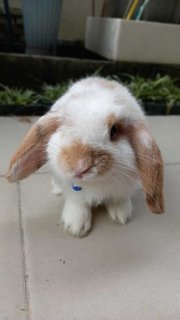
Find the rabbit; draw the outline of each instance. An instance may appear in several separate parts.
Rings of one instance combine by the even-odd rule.
[[[12,158],[10,162],[7,178],[10,182],[18,181],[28,176],[40,168],[47,160],[54,176],[54,193],[63,193],[65,201],[61,216],[61,222],[65,230],[77,237],[85,236],[91,230],[92,207],[104,204],[112,220],[124,225],[132,217],[132,208],[131,197],[141,185],[146,197],[147,206],[154,213],[164,213],[163,184],[163,162],[160,150],[154,138],[147,127],[145,114],[136,100],[125,86],[114,80],[110,80],[100,77],[88,77],[72,84],[64,95],[54,103],[49,112],[43,116],[35,123],[27,134]]]

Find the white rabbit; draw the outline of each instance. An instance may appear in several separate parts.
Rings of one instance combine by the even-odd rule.
[[[98,77],[90,77],[74,83],[65,94],[55,103],[47,114],[39,119],[29,132],[12,158],[7,176],[8,180],[12,182],[22,179],[34,172],[48,160],[50,166],[55,177],[55,188],[57,192],[63,191],[65,201],[61,219],[65,229],[75,236],[85,236],[91,227],[91,207],[104,203],[112,220],[125,224],[130,219],[132,211],[131,197],[141,182],[145,193],[147,204],[152,212],[159,213],[164,212],[163,193],[163,163],[160,151],[154,139],[147,128],[145,122],[145,117],[143,112],[135,99],[125,87],[117,82]]]

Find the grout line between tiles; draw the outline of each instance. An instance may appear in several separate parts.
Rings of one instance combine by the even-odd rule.
[[[20,184],[21,183],[17,182],[18,194],[18,203],[19,211],[20,229],[21,242],[22,252],[23,262],[24,278],[25,292],[25,296],[27,312],[27,320],[29,320],[31,319],[30,300],[29,280],[29,276],[28,272],[26,256],[25,243],[24,231],[23,224],[22,211],[21,192]]]

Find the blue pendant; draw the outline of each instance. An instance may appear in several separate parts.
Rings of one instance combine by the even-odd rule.
[[[81,191],[83,189],[79,186],[74,184],[72,184],[72,189],[75,191]]]

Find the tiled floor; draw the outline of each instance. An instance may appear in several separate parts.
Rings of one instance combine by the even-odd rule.
[[[180,169],[180,117],[149,117],[149,124],[161,148],[165,162],[165,186],[166,214],[161,216],[152,215],[148,213],[141,194],[137,194],[133,199],[134,207],[134,217],[130,223],[122,227],[111,223],[102,208],[93,213],[95,217],[93,230],[86,238],[76,239],[65,233],[59,225],[59,217],[62,205],[62,198],[51,195],[50,177],[46,166],[40,172],[17,184],[10,184],[4,179],[3,175],[7,168],[10,156],[31,124],[19,121],[19,118],[7,118],[0,118],[0,269],[0,320],[104,320],[180,320]]]

